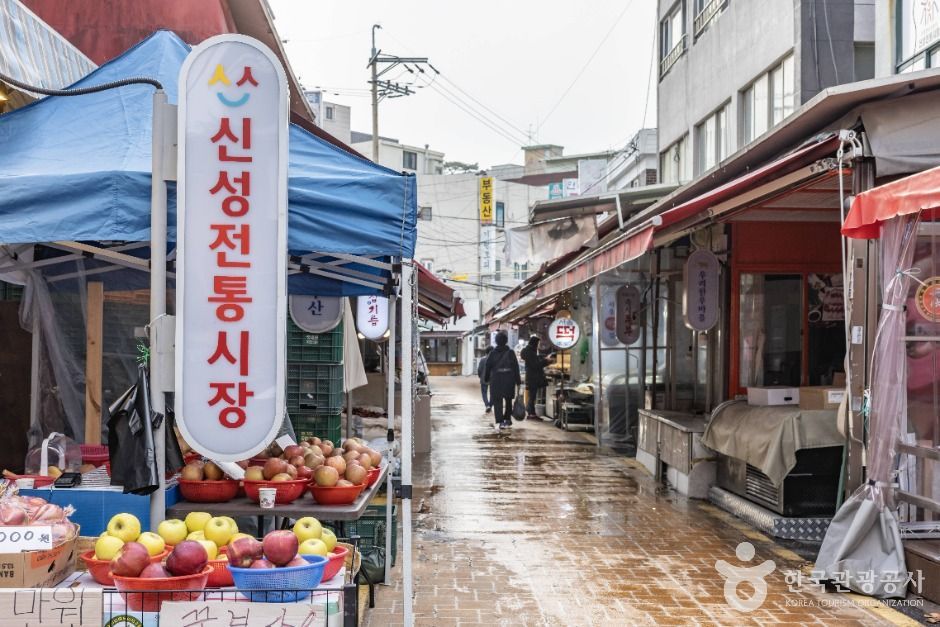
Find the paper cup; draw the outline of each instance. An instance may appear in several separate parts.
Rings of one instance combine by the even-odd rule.
[[[274,508],[277,491],[277,488],[263,487],[258,489],[260,507],[264,509],[270,509]]]
[[[18,488],[25,489],[33,489],[35,484],[35,478],[20,478],[16,480],[16,484]]]

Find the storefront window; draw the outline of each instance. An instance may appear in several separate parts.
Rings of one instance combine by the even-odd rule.
[[[935,2],[925,2],[921,0],[899,0],[895,5],[897,10],[896,21],[898,36],[897,64],[899,73],[914,71],[927,67],[927,61],[930,60],[930,67],[935,67],[933,50],[923,51],[935,48],[940,41],[940,15]]]
[[[908,415],[917,441],[926,441],[935,446],[940,443],[940,431],[938,421],[940,414],[940,324],[940,223],[929,222],[921,224],[914,257],[912,274],[919,280],[910,282],[906,312],[907,381],[908,391]]]
[[[458,350],[460,338],[433,338],[422,338],[421,343],[422,351],[426,360],[430,363],[457,363],[459,356]]]

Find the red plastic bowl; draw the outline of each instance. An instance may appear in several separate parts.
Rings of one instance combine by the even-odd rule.
[[[244,487],[247,498],[255,502],[259,502],[259,488],[273,487],[277,489],[275,500],[275,504],[289,504],[298,498],[303,494],[308,483],[306,479],[301,480],[279,481],[260,481],[244,480]]]
[[[239,490],[239,480],[188,480],[180,479],[179,484],[182,497],[188,502],[214,503],[227,502],[236,496]]]
[[[232,575],[228,568],[229,563],[227,558],[222,559],[209,560],[208,565],[212,567],[213,571],[208,577],[206,587],[226,587],[234,585]]]
[[[16,479],[21,479],[25,478],[30,479],[34,479],[34,488],[42,488],[51,485],[55,480],[53,477],[42,475],[24,474],[22,475],[13,475],[10,480],[14,482],[14,484]]]
[[[317,503],[324,505],[344,505],[353,503],[366,486],[363,484],[351,486],[337,487],[325,487],[314,484],[309,484],[310,491]]]
[[[107,445],[99,445],[81,444],[80,446],[83,464],[93,464],[96,466],[100,466],[109,461],[109,449]]]
[[[114,581],[110,572],[110,560],[102,560],[94,557],[95,551],[91,550],[80,554],[80,557],[85,564],[88,572],[97,583],[107,586],[114,586]],[[165,550],[159,554],[151,557],[151,563],[160,563],[170,552]]]
[[[112,575],[114,581],[114,585],[120,593],[130,611],[138,611],[159,612],[163,601],[195,601],[201,598],[209,577],[213,571],[213,566],[207,565],[202,572],[192,575],[164,578],[136,578],[116,576]]]
[[[350,549],[338,546],[327,556],[329,560],[324,568],[324,572],[321,580],[324,582],[328,581],[336,576],[342,568],[349,550]]]
[[[370,469],[367,474],[366,486],[370,487],[375,484],[379,477],[381,473],[381,467],[376,467]]]

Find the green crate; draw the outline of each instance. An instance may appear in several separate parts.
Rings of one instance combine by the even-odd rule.
[[[338,364],[343,362],[343,349],[344,337],[342,320],[333,330],[318,334],[308,333],[300,329],[292,320],[288,318],[287,345],[287,362],[327,363]]]
[[[293,362],[287,364],[286,402],[288,411],[321,415],[340,414],[344,406],[343,379],[344,373],[342,364],[326,364]]]
[[[345,523],[345,530],[347,537],[358,535],[360,539],[360,547],[374,546],[385,547],[387,525],[385,505],[367,507],[362,515],[358,520]],[[392,512],[391,551],[391,563],[394,567],[397,557],[397,506],[394,506]]]
[[[340,443],[342,436],[342,421],[340,413],[327,415],[315,414],[307,414],[299,412],[290,412],[289,416],[298,442],[313,437],[331,440],[337,447]]]

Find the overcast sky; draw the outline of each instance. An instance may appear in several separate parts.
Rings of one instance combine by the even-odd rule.
[[[569,154],[619,148],[642,126],[646,108],[646,126],[655,126],[655,76],[647,89],[655,27],[655,3],[651,0],[593,0],[588,3],[554,0],[475,1],[389,0],[269,0],[293,68],[306,88],[327,87],[325,99],[352,106],[352,130],[372,132],[367,65],[371,43],[371,25],[378,22],[377,45],[383,52],[400,56],[427,56],[442,75],[407,98],[387,99],[380,104],[379,132],[408,144],[444,151],[447,159],[478,163],[483,167],[522,160],[521,146],[532,132],[532,142],[561,144]],[[500,134],[467,114],[447,97],[501,128]],[[410,83],[411,74],[406,73],[398,80]]]

